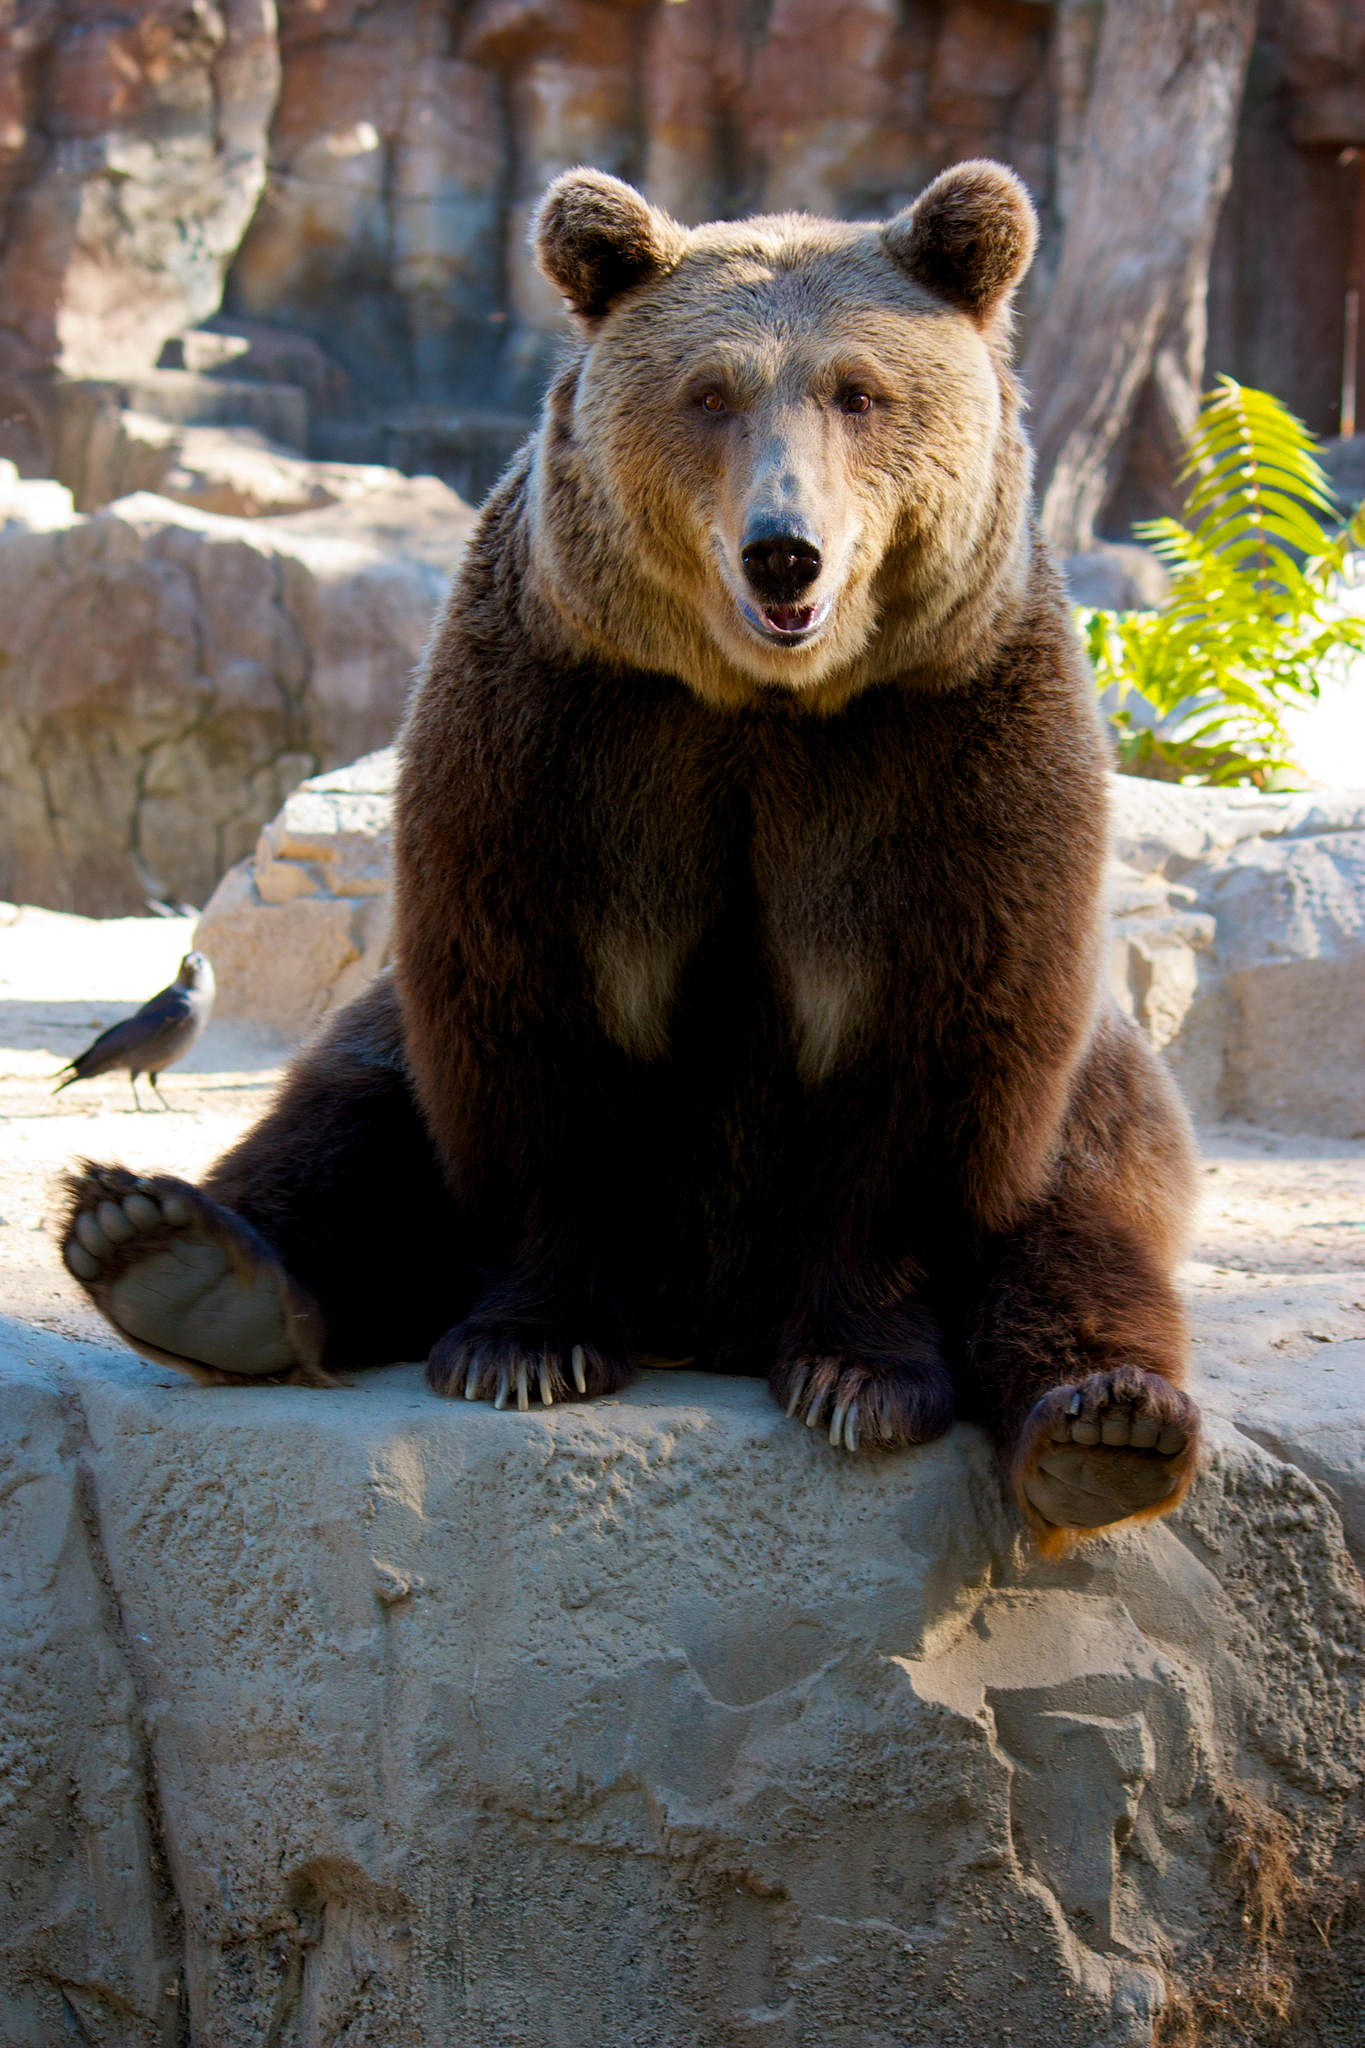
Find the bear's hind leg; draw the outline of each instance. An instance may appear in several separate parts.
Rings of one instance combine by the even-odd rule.
[[[135,1176],[123,1168],[86,1163],[67,1179],[69,1203],[63,1246],[64,1263],[105,1317],[138,1355],[174,1366],[206,1384],[276,1376],[310,1384],[334,1384],[321,1365],[323,1322],[316,1302],[292,1280],[270,1247],[247,1224],[188,1184],[167,1176]]]
[[[1140,1241],[1120,1224],[1082,1223],[1051,1208],[1004,1246],[986,1285],[967,1351],[979,1415],[998,1437],[1007,1485],[1044,1554],[1061,1554],[1080,1538],[1120,1522],[1163,1515],[1177,1505],[1193,1477],[1199,1454],[1199,1412],[1180,1387],[1185,1351],[1185,1321],[1172,1284]]]
[[[1133,1364],[1051,1390],[1036,1403],[1020,1430],[1011,1461],[1010,1479],[1045,1554],[1063,1551],[1080,1535],[1124,1521],[1148,1519],[1169,1513],[1186,1491],[1197,1466],[1200,1424],[1196,1406],[1182,1390],[1157,1373]]]
[[[998,1437],[1007,1484],[1043,1554],[1059,1555],[1089,1533],[1170,1513],[1184,1496],[1199,1466],[1199,1410],[1182,1388],[1188,1345],[1185,1318],[1173,1279],[1192,1196],[1194,1152],[1187,1120],[1167,1076],[1130,1029],[1116,1018],[1104,1021],[1076,1088],[1050,1199],[994,1248],[970,1336],[967,1355],[978,1411]]]

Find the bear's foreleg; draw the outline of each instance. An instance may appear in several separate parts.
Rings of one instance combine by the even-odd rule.
[[[633,1376],[631,1345],[619,1308],[599,1290],[581,1244],[572,1239],[562,1245],[544,1237],[523,1243],[518,1254],[480,1293],[468,1316],[445,1332],[431,1349],[427,1366],[428,1384],[441,1395],[527,1409],[535,1401],[545,1408],[559,1401],[594,1397],[616,1391]],[[571,1286],[564,1285],[565,1273],[574,1275]]]
[[[851,1451],[892,1450],[927,1442],[943,1434],[956,1417],[956,1397],[938,1317],[924,1294],[924,1270],[906,1248],[921,1239],[905,1184],[904,1160],[909,1152],[893,1083],[878,1076],[870,1087],[860,1080],[806,1104],[803,1157],[794,1179],[795,1301],[781,1330],[769,1388],[789,1416],[828,1432],[831,1445]]]
[[[479,1273],[467,1308],[430,1347],[426,1378],[437,1394],[523,1408],[618,1391],[634,1374],[633,1346],[619,1298],[605,1266],[609,1253],[618,1267],[631,1232],[624,1209],[632,1179],[625,1169],[618,1134],[630,1123],[628,1087],[601,1071],[621,1064],[611,1049],[574,1047],[572,1029],[515,1032],[467,1014],[447,1032],[444,1057],[428,1058],[429,1118],[451,1182],[458,1185],[463,1229]]]
[[[1086,1535],[1120,1523],[1156,1518],[1177,1507],[1197,1469],[1200,1446],[1199,1412],[1183,1388],[1189,1339],[1174,1276],[1193,1191],[1193,1148],[1185,1115],[1166,1076],[1133,1033],[1116,1019],[1104,1025],[1076,1085],[1049,1196],[989,1247],[979,1278],[981,1290],[968,1335],[967,1368],[977,1411],[997,1435],[1008,1487],[1044,1554],[1059,1554]]]

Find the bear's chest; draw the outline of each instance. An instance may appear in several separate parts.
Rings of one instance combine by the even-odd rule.
[[[680,818],[674,832],[637,845],[631,857],[606,864],[614,886],[581,908],[580,941],[600,1025],[612,1042],[634,1058],[650,1061],[683,1056],[683,1046],[760,1040],[808,1085],[824,1080],[875,1033],[898,981],[904,980],[907,935],[916,927],[913,875],[907,875],[905,846],[881,818],[833,817],[813,806],[775,828],[760,808],[746,806],[738,819],[699,833]]]

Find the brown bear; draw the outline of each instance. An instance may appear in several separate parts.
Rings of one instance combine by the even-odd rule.
[[[437,1393],[527,1407],[612,1391],[649,1355],[767,1376],[780,1404],[848,1450],[891,1450],[936,1436],[961,1412],[994,1433],[1013,1494],[1042,1548],[1176,1504],[1197,1462],[1198,1415],[1181,1388],[1187,1338],[1172,1275],[1193,1186],[1188,1124],[1164,1072],[1105,996],[1106,745],[1062,587],[1030,515],[1030,460],[1010,358],[1010,298],[1035,245],[1034,213],[1012,172],[980,161],[948,170],[889,224],[844,224],[791,215],[685,230],[613,177],[575,170],[553,183],[537,215],[536,252],[579,329],[534,433],[488,502],[405,721],[396,829],[396,968],[302,1052],[273,1110],[196,1188],[92,1165],[73,1181],[66,1263],[134,1349],[206,1377],[311,1377],[420,1353]]]

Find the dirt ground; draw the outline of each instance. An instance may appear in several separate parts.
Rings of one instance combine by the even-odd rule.
[[[0,1153],[0,1311],[63,1333],[106,1341],[108,1333],[60,1266],[52,1231],[61,1173],[77,1158],[94,1157],[193,1177],[262,1112],[291,1047],[264,1030],[225,1021],[212,1023],[192,1055],[161,1082],[171,1110],[161,1110],[143,1084],[144,1111],[135,1110],[127,1076],[111,1075],[52,1095],[52,1076],[94,1036],[168,982],[191,941],[192,921],[168,918],[95,921],[0,905],[0,1114],[6,1129]],[[1226,1125],[1204,1131],[1203,1199],[1193,1254],[1187,1266],[1201,1376],[1214,1382],[1277,1366],[1310,1373],[1325,1393],[1328,1377],[1348,1365],[1358,1374],[1365,1329],[1365,1143]]]

